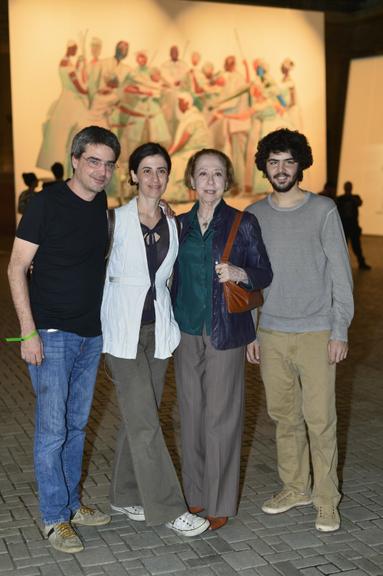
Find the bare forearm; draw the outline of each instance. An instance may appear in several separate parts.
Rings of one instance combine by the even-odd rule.
[[[8,276],[11,293],[17,316],[20,324],[21,332],[21,336],[26,335],[34,331],[36,327],[33,318],[30,303],[27,279],[27,270],[25,270],[23,266],[17,265],[11,261],[11,262],[8,268]]]

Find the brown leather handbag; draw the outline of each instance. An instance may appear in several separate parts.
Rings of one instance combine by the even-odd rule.
[[[262,291],[258,289],[249,291],[232,281],[228,281],[223,284],[224,295],[227,307],[229,313],[239,313],[251,310],[260,306],[263,304],[263,300]],[[235,238],[244,212],[238,212],[236,215],[229,234],[220,263],[228,263],[233,244]]]

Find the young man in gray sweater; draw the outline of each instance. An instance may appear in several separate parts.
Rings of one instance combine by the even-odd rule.
[[[353,316],[352,276],[347,248],[337,208],[331,199],[303,190],[299,185],[304,172],[313,162],[311,149],[304,135],[287,129],[281,129],[268,134],[259,142],[255,160],[258,169],[262,171],[272,186],[272,193],[247,209],[258,218],[274,274],[272,283],[264,292],[264,304],[260,315],[256,341],[248,345],[247,356],[250,362],[259,363],[265,387],[268,413],[276,424],[276,438],[279,475],[284,488],[263,504],[262,509],[267,514],[282,513],[294,507],[312,504],[317,508],[316,529],[327,532],[336,531],[340,526],[338,507],[340,496],[338,489],[335,388],[335,365],[347,357],[347,331]],[[313,481],[310,475],[310,453],[313,470]]]

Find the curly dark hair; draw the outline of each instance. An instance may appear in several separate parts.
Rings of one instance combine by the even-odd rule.
[[[286,128],[282,128],[271,132],[259,141],[255,158],[256,167],[267,176],[266,165],[268,159],[271,153],[286,152],[290,152],[292,156],[299,166],[298,175],[298,181],[303,180],[303,171],[313,164],[312,150],[305,136],[299,132],[290,130]]]
[[[229,157],[221,151],[216,149],[210,148],[205,148],[196,152],[193,156],[189,158],[185,171],[184,178],[184,183],[187,188],[192,188],[192,184],[191,180],[194,175],[195,168],[197,160],[201,157],[205,155],[210,155],[218,157],[221,161],[226,171],[226,185],[225,190],[228,190],[233,187],[235,183],[234,170],[233,165]]]

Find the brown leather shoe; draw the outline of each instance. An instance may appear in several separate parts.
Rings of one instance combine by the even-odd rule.
[[[189,509],[190,513],[195,514],[197,514],[204,511],[204,508],[200,506],[189,506]]]
[[[228,517],[221,517],[207,516],[208,521],[209,519],[210,525],[209,530],[216,530],[224,526],[228,521]]]

